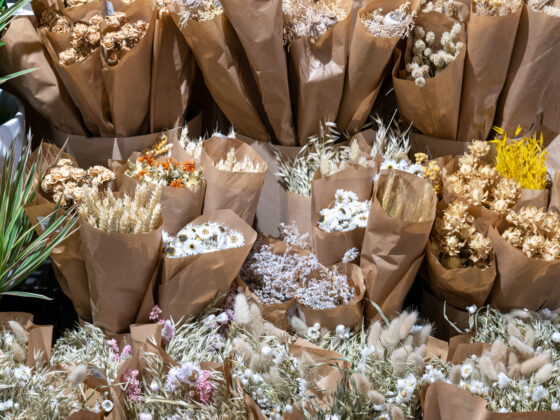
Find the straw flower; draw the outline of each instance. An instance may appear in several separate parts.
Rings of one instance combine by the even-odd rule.
[[[347,191],[340,189],[335,192],[334,203],[332,206],[320,210],[320,217],[317,224],[319,228],[326,232],[343,232],[366,227],[370,208],[370,200],[362,201],[358,201],[357,195],[351,191]]]
[[[71,32],[72,28],[72,23],[68,17],[61,15],[58,11],[51,9],[45,9],[42,13],[39,23],[39,28],[46,28],[49,32],[58,33],[67,33]]]
[[[140,181],[167,186],[181,188],[193,188],[201,184],[203,178],[201,169],[196,169],[196,163],[189,161],[179,162],[169,158],[163,161],[156,162],[150,154],[146,154],[137,158],[135,162],[128,162],[128,169],[125,171],[125,175],[135,178]]]
[[[122,12],[117,12],[114,14],[106,17],[105,21],[107,28],[101,37],[101,45],[103,49],[103,54],[106,61],[109,66],[114,66],[143,38],[147,31],[148,27],[148,23],[142,20],[138,20],[134,22],[126,22],[126,15]]]
[[[95,15],[86,23],[79,22],[74,24],[72,28],[71,47],[59,53],[59,61],[63,64],[68,65],[83,61],[93,53],[100,45],[100,24],[103,20],[102,15]]]

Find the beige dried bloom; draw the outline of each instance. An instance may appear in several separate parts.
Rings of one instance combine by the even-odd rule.
[[[95,51],[96,51],[100,44],[100,30],[99,26],[103,19],[101,15],[95,15],[86,23],[79,22],[74,24],[72,28],[71,47],[59,53],[59,61],[63,64],[68,65],[83,61]]]
[[[87,186],[97,188],[115,178],[115,174],[107,168],[97,165],[90,168],[86,171],[80,168],[74,166],[73,162],[69,159],[59,159],[55,166],[51,168],[41,182],[41,189],[55,202],[60,202],[63,207],[67,207],[76,201],[79,201],[82,195],[81,188]]]
[[[188,21],[191,20],[202,22],[211,20],[223,13],[223,8],[218,0],[174,0],[179,9],[180,19],[180,24],[184,27],[188,25]]]
[[[343,0],[283,0],[282,5],[284,25],[283,34],[284,43],[288,45],[290,41],[306,36],[316,41],[327,32],[327,30],[337,23],[342,21],[347,17],[349,12],[343,5]]]
[[[487,268],[490,262],[491,248],[490,240],[478,232],[474,224],[474,218],[468,211],[468,205],[460,201],[455,201],[444,210],[442,215],[436,218],[435,224],[430,237],[431,250],[445,268],[450,269],[473,266],[482,269]]]
[[[523,2],[519,0],[474,0],[473,9],[475,14],[485,16],[505,16],[514,13],[518,8],[522,6]]]
[[[462,30],[462,25],[456,21],[450,32],[444,31],[438,41],[434,32],[426,31],[422,26],[416,26],[414,30],[412,54],[409,62],[405,64],[405,68],[408,80],[414,80],[417,86],[422,87],[425,85],[427,79],[436,76],[454,61],[464,47],[464,43],[458,40]]]
[[[560,17],[560,8],[558,3],[553,0],[528,0],[527,4],[535,11],[544,13],[545,14],[556,17]]]
[[[219,170],[231,172],[235,172],[258,173],[264,172],[264,167],[261,162],[246,155],[241,159],[236,158],[236,150],[232,147],[228,152],[226,158],[214,163],[214,167]]]
[[[67,7],[81,6],[82,5],[93,2],[93,0],[66,0],[65,2]]]
[[[363,24],[375,38],[383,38],[406,37],[414,25],[413,20],[416,13],[411,10],[411,3],[407,2],[402,4],[396,9],[386,12],[382,8],[376,9],[371,12],[360,14],[360,19]]]
[[[66,16],[62,16],[59,12],[52,9],[45,9],[42,13],[39,23],[39,28],[46,28],[49,32],[58,33],[67,33],[71,32],[72,28],[72,22]]]
[[[150,232],[160,226],[162,220],[160,199],[163,186],[157,185],[153,193],[149,195],[147,183],[138,184],[133,198],[125,194],[124,197],[116,197],[111,190],[106,190],[104,196],[100,196],[98,189],[87,187],[82,188],[82,200],[78,210],[80,215],[94,227],[112,233],[128,233],[133,234]]]
[[[521,208],[518,213],[510,211],[506,217],[509,227],[508,226],[501,236],[513,246],[523,251],[528,257],[535,258],[541,258],[547,261],[554,261],[560,257],[560,221],[556,212],[547,212],[543,209],[538,209],[535,207],[530,206]]]
[[[469,152],[460,156],[458,160],[456,169],[454,173],[448,176],[447,180],[451,191],[458,199],[463,200],[475,206],[482,206],[494,211],[501,212],[507,212],[518,200],[521,192],[519,184],[500,175],[496,168],[485,162],[481,159],[490,151],[490,145],[484,141],[473,141],[468,146]]]
[[[126,16],[123,12],[118,12],[113,15],[105,17],[105,21],[107,28],[101,37],[101,45],[103,49],[103,53],[106,61],[109,66],[114,66],[143,38],[147,31],[149,24],[141,19],[134,22],[126,22]]]
[[[446,15],[455,19],[458,19],[458,8],[453,0],[436,0],[434,1],[429,1],[423,4],[421,8],[421,12],[424,13],[433,12],[437,12]]]

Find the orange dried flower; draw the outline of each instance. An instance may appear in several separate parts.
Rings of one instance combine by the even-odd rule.
[[[170,187],[185,188],[185,187],[181,179],[174,179],[169,185]]]
[[[156,165],[159,167],[161,167],[166,170],[170,168],[170,163],[166,160],[167,161],[158,162]]]
[[[144,169],[142,169],[136,174],[136,178],[139,180],[141,180],[144,176],[148,174],[148,171]]]
[[[194,172],[196,167],[195,162],[191,161],[184,161],[182,165],[182,170],[186,172]]]
[[[155,161],[151,155],[147,154],[144,155],[138,158],[138,161],[141,162],[146,162],[149,166],[153,166],[155,163]]]

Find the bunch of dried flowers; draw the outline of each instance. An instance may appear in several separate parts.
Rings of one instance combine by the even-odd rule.
[[[49,32],[58,33],[68,33],[72,31],[72,23],[68,17],[61,15],[58,11],[51,9],[45,9],[42,13],[39,23],[39,28],[46,28]]]
[[[140,181],[144,181],[150,183],[179,188],[192,188],[201,184],[203,178],[201,169],[196,169],[196,164],[191,161],[178,162],[171,158],[158,162],[148,153],[137,158],[135,162],[128,162],[128,168],[125,172],[125,175],[135,178]]]
[[[545,189],[548,181],[547,166],[547,160],[548,152],[543,149],[543,139],[542,134],[538,139],[535,133],[531,136],[527,135],[518,140],[508,139],[506,134],[501,128],[493,128],[499,135],[503,135],[502,139],[496,139],[492,142],[496,144],[496,168],[499,173],[505,177],[513,180],[520,184],[521,188],[530,189],[541,190]],[[516,132],[515,137],[519,135],[522,127],[519,127]]]
[[[83,187],[82,201],[78,209],[79,214],[94,227],[107,232],[129,233],[134,234],[150,232],[160,226],[162,219],[160,199],[162,191],[162,186],[158,184],[150,198],[147,183],[140,183],[136,188],[133,199],[126,194],[122,197],[117,197],[108,189],[101,198],[98,190],[90,187]]]
[[[424,13],[433,12],[437,12],[446,15],[455,19],[458,19],[458,15],[459,11],[456,4],[455,4],[454,0],[431,0],[422,3],[421,12]]]
[[[473,9],[475,14],[483,16],[505,16],[515,12],[518,8],[522,6],[523,2],[519,0],[475,0]]]
[[[518,213],[510,211],[506,217],[506,221],[511,225],[502,233],[502,237],[512,245],[521,250],[530,258],[541,258],[547,261],[552,261],[560,258],[560,221],[557,213],[552,211],[550,212],[530,206],[521,208]]]
[[[51,168],[42,180],[41,187],[44,192],[52,196],[53,201],[60,202],[63,207],[67,207],[75,201],[80,201],[82,196],[82,187],[87,186],[95,189],[112,180],[115,179],[115,174],[105,167],[98,165],[91,167],[87,171],[75,166],[71,160],[62,158],[58,160],[55,166]]]
[[[141,19],[134,22],[126,22],[127,18],[124,12],[116,12],[115,14],[105,17],[106,29],[101,38],[101,43],[105,59],[109,66],[114,66],[143,38],[147,31],[149,24]]]
[[[528,0],[527,3],[534,11],[541,12],[551,16],[560,17],[560,7],[552,0]]]
[[[169,258],[179,258],[192,255],[196,255],[218,251],[227,249],[240,247],[244,245],[245,239],[242,233],[223,225],[213,222],[207,222],[199,225],[193,224],[188,224],[180,230],[175,238],[167,238],[165,241],[165,255]]]
[[[59,53],[59,61],[63,64],[68,65],[83,61],[93,53],[100,46],[100,34],[99,25],[103,20],[102,15],[95,15],[86,23],[78,22],[73,25],[72,30],[71,47]]]
[[[336,130],[336,124],[329,122],[321,123],[320,135],[310,139],[306,145],[302,147],[296,156],[292,159],[284,157],[277,151],[274,152],[278,163],[278,171],[275,175],[280,177],[282,182],[287,190],[302,196],[311,196],[311,182],[316,171],[323,165],[324,175],[331,174],[343,168],[342,162],[349,160],[348,147],[342,147],[335,145],[339,134]]]
[[[357,195],[353,192],[340,189],[335,192],[335,200],[333,206],[320,210],[320,217],[318,223],[319,228],[326,232],[339,232],[350,231],[359,228],[366,228],[371,202],[369,199],[364,201],[359,201]]]
[[[150,147],[146,148],[142,150],[142,154],[148,155],[155,158],[162,156],[168,156],[174,144],[169,143],[168,135],[166,131],[163,131],[160,135],[157,141]]]
[[[344,8],[342,0],[283,0],[282,5],[284,24],[283,35],[284,43],[287,44],[292,40],[307,36],[317,41],[329,28],[342,21],[347,17],[349,11]]]
[[[360,20],[375,38],[382,38],[405,37],[412,29],[414,25],[413,21],[415,14],[411,9],[411,3],[407,2],[402,4],[396,9],[384,13],[383,9],[379,8],[367,13],[360,14]]]
[[[405,64],[408,80],[413,80],[417,86],[422,87],[426,84],[426,79],[436,76],[454,61],[464,47],[464,43],[458,40],[462,28],[460,23],[456,22],[453,26],[450,32],[443,32],[439,41],[441,48],[436,51],[436,37],[435,33],[431,31],[426,31],[422,26],[416,26],[414,30],[413,44],[411,62]]]
[[[422,165],[423,174],[423,178],[429,181],[432,185],[436,194],[440,195],[442,191],[441,166],[434,160],[430,160],[427,154],[423,153],[416,153],[415,158],[416,164]]]
[[[180,6],[181,9],[180,14],[180,22],[182,26],[188,25],[188,21],[191,20],[202,22],[210,20],[223,13],[223,8],[218,0],[178,0],[177,2]]]
[[[233,172],[260,173],[264,171],[264,167],[260,162],[245,155],[242,160],[237,159],[235,154],[236,154],[235,148],[232,147],[228,152],[225,159],[213,163],[215,168],[219,170]]]
[[[292,221],[290,224],[282,223],[278,227],[281,240],[289,244],[303,249],[311,252],[311,238],[309,232],[301,233],[295,221]]]
[[[450,269],[473,266],[482,269],[487,268],[490,262],[491,248],[490,240],[477,230],[474,223],[474,218],[468,211],[468,205],[460,201],[455,201],[445,209],[440,217],[437,217],[430,238],[431,250],[445,268]]]
[[[385,159],[380,165],[380,170],[389,170],[393,169],[398,170],[412,174],[420,177],[424,177],[424,169],[422,165],[415,163],[413,163],[405,159],[398,160],[398,161],[391,159]],[[376,181],[380,175],[376,174]]]
[[[371,149],[370,154],[373,157],[382,157],[390,160],[399,161],[407,158],[408,153],[410,150],[410,132],[412,125],[409,126],[406,130],[402,131],[397,120],[395,119],[396,111],[395,111],[389,123],[386,126],[379,115],[373,117],[373,121],[377,124],[376,136]]]
[[[65,0],[66,7],[72,7],[79,6],[92,2],[92,0]]]
[[[500,174],[495,167],[483,161],[482,158],[487,155],[490,150],[490,144],[484,141],[473,141],[468,146],[469,151],[459,157],[456,171],[447,178],[451,190],[458,199],[462,199],[475,206],[482,206],[498,212],[504,212],[511,208],[517,201],[520,195],[520,186],[516,181],[508,179]]]

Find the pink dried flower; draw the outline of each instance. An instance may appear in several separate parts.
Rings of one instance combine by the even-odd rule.
[[[155,305],[152,309],[150,313],[149,318],[152,321],[158,321],[162,313],[162,312],[161,308],[157,305]]]
[[[163,322],[162,333],[162,337],[164,341],[168,342],[172,341],[170,340],[174,337],[175,331],[175,327],[174,325],[171,321],[167,320]]]
[[[207,370],[202,370],[199,376],[196,387],[199,394],[199,398],[202,403],[208,405],[211,403],[214,395],[214,387],[212,383],[209,379],[211,378],[211,372]]]
[[[129,345],[125,345],[121,353],[120,357],[122,360],[126,360],[128,357],[132,355],[132,347]]]
[[[139,371],[137,370],[129,370],[124,373],[123,380],[127,382],[125,390],[126,395],[131,401],[136,402],[140,402],[140,384],[137,378]]]
[[[117,361],[119,360],[119,354],[120,350],[117,342],[116,339],[109,339],[108,341],[107,339],[107,344],[110,348],[110,351],[114,360]]]

